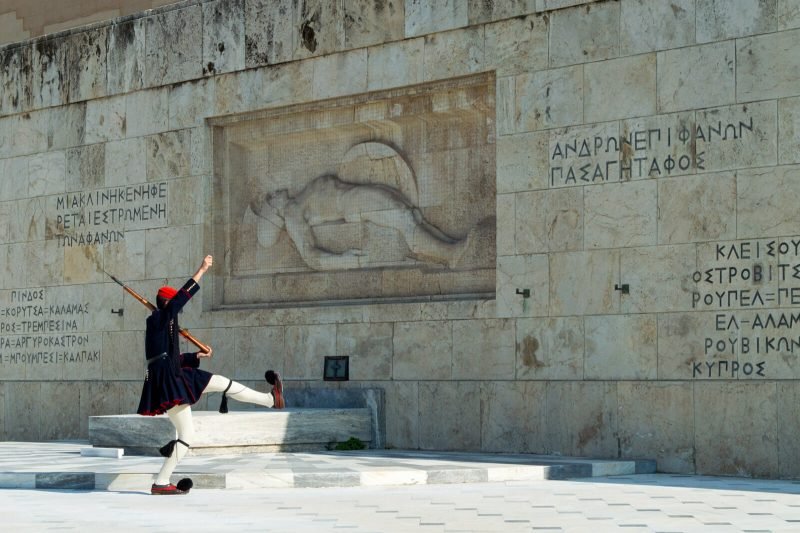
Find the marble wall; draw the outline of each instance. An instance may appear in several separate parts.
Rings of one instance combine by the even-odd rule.
[[[800,230],[794,198],[800,193],[800,11],[794,0],[749,0],[730,5],[712,0],[558,0],[470,1],[189,0],[152,11],[0,48],[0,219],[6,229],[0,249],[0,437],[13,440],[85,437],[87,415],[133,411],[142,374],[144,308],[103,275],[103,268],[149,296],[165,281],[180,285],[210,249],[219,259],[181,321],[216,349],[209,369],[263,387],[257,380],[267,366],[282,371],[290,387],[384,387],[388,446],[656,458],[661,471],[800,478],[797,411],[800,341]],[[240,233],[220,180],[234,168],[239,192],[250,190],[249,171],[277,157],[246,142],[219,143],[213,131],[219,124],[278,117],[343,99],[364,102],[358,113],[304,115],[303,129],[310,135],[361,121],[376,128],[376,137],[401,139],[420,154],[446,139],[451,150],[475,133],[474,111],[446,110],[447,98],[418,99],[422,111],[455,120],[425,122],[429,134],[408,138],[386,118],[399,109],[369,107],[370,95],[407,94],[470,76],[493,80],[492,99],[476,160],[488,163],[491,186],[480,190],[474,204],[494,206],[493,295],[438,300],[418,291],[421,278],[370,278],[377,269],[355,262],[354,279],[315,278],[308,262],[285,266],[309,271],[301,289],[337,291],[340,284],[392,286],[410,299],[267,305],[275,280],[232,288],[225,276],[244,265],[263,270],[261,263],[235,263],[219,243]],[[352,381],[328,386],[320,380],[325,355],[350,355]],[[457,158],[445,158],[427,173],[431,191],[462,169]],[[289,190],[296,177],[289,171],[270,175]]]

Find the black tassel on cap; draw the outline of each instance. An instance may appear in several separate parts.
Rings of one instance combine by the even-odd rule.
[[[228,413],[228,409],[227,396],[226,394],[230,388],[232,384],[232,380],[229,380],[229,384],[223,392],[221,401],[219,409],[219,412],[223,414]]]
[[[188,492],[193,486],[193,481],[189,478],[183,478],[176,484],[176,488],[180,491],[184,492]]]
[[[268,370],[265,374],[265,379],[267,383],[273,386],[275,385],[276,381],[276,373],[272,370]]]

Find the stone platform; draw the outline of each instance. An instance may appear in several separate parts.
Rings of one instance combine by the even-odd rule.
[[[201,455],[311,451],[328,449],[332,443],[344,442],[353,437],[363,442],[369,447],[380,447],[375,441],[372,410],[365,408],[289,408],[282,410],[262,410],[232,411],[226,414],[210,411],[193,411],[195,435],[191,443],[190,455]],[[175,437],[175,429],[166,415],[148,417],[131,414],[124,415],[94,416],[89,418],[89,441],[94,447],[123,448],[126,455],[158,455],[158,449]]]

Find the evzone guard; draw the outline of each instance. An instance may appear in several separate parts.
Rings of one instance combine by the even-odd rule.
[[[227,396],[240,401],[282,410],[285,406],[280,375],[272,370],[265,371],[265,379],[272,388],[270,393],[260,393],[228,378],[199,369],[200,359],[211,357],[213,350],[196,339],[178,326],[178,315],[185,305],[200,288],[198,282],[212,265],[212,255],[207,255],[196,272],[179,290],[166,286],[159,288],[155,306],[112,277],[135,297],[150,307],[152,311],[146,322],[145,349],[147,367],[137,414],[151,416],[166,413],[177,432],[177,438],[159,449],[165,460],[151,488],[151,495],[187,494],[193,483],[187,478],[180,480],[177,485],[170,483],[170,478],[178,463],[187,454],[194,436],[191,408],[204,393],[223,392],[223,398],[219,412],[227,412]],[[197,352],[180,353],[179,335],[183,335],[201,349]]]

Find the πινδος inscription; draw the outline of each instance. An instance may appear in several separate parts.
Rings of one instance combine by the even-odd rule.
[[[17,289],[5,292],[0,303],[0,378],[4,379],[62,377],[62,372],[49,372],[46,368],[67,365],[79,368],[83,365],[97,365],[100,361],[100,337],[84,330],[84,319],[90,312],[91,302],[68,302],[62,297],[50,294],[47,288]],[[68,373],[79,377],[80,370]]]

